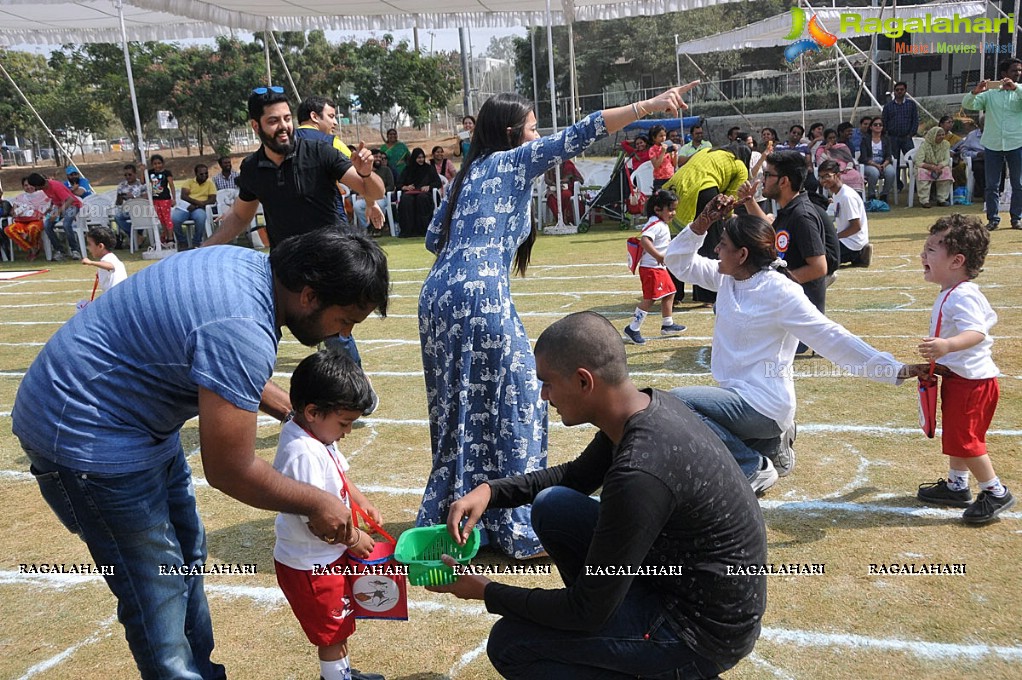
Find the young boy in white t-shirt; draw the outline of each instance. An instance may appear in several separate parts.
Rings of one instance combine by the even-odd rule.
[[[840,263],[854,266],[869,267],[871,262],[873,248],[869,241],[867,212],[863,201],[859,193],[843,183],[839,164],[834,161],[826,161],[819,166],[819,183],[832,194],[835,225],[840,244]]]
[[[673,323],[672,311],[676,288],[664,263],[664,256],[671,240],[669,225],[676,212],[678,200],[673,191],[658,189],[646,204],[647,223],[643,226],[639,239],[644,252],[639,263],[639,270],[643,299],[636,309],[632,321],[624,330],[625,337],[633,343],[640,345],[647,341],[641,334],[641,325],[657,300],[661,303],[661,334],[667,336],[682,332],[687,327]]]
[[[939,285],[941,289],[932,310],[929,334],[918,347],[922,357],[940,364],[950,372],[941,382],[942,451],[949,459],[948,479],[920,485],[916,496],[924,502],[964,508],[963,519],[970,523],[987,523],[1016,503],[1014,497],[996,476],[987,451],[985,438],[999,399],[998,368],[992,360],[990,329],[997,323],[997,315],[973,280],[981,271],[989,246],[989,233],[977,218],[953,214],[939,219],[931,228],[921,256],[925,280]],[[969,488],[970,471],[978,480],[980,492],[974,503]]]
[[[98,288],[104,293],[127,278],[125,266],[113,252],[117,239],[111,229],[104,227],[93,227],[86,233],[86,249],[89,257],[81,259],[81,264],[97,267]]]
[[[348,461],[335,447],[335,442],[345,436],[372,401],[372,390],[364,373],[347,354],[334,350],[322,350],[300,361],[292,376],[290,390],[293,417],[283,425],[273,466],[283,475],[339,496],[349,508],[355,503],[378,523],[382,523],[381,515],[348,477]],[[347,640],[356,628],[346,570],[346,552],[362,558],[367,557],[375,546],[371,535],[356,528],[345,543],[330,543],[314,535],[303,516],[279,513],[275,522],[276,542],[274,548],[275,567],[278,583],[309,640],[318,647],[321,679],[325,680],[382,679],[379,675],[354,671],[350,667]]]

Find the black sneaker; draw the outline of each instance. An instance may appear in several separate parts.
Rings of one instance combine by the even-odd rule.
[[[969,507],[973,499],[969,489],[957,491],[949,488],[946,480],[942,478],[936,481],[938,482],[922,484],[918,486],[917,498],[921,501],[933,504],[965,508]]]
[[[985,226],[988,231],[993,231],[999,229],[999,220],[990,220]]]
[[[1012,230],[1022,230],[1022,220],[1016,219],[1012,219],[1010,225]]]
[[[980,492],[975,502],[968,506],[963,513],[963,520],[968,523],[973,523],[977,524],[989,522],[996,518],[998,514],[1014,506],[1016,501],[1010,491],[1006,490],[1005,496],[997,497],[984,490]]]
[[[351,680],[385,680],[384,676],[380,674],[360,671],[353,668],[351,670]]]
[[[873,251],[873,247],[871,243],[867,243],[860,251],[860,258],[858,264],[861,267],[866,268],[870,267]]]
[[[642,336],[640,331],[634,331],[628,326],[626,326],[623,331],[627,340],[636,345],[642,345],[646,343],[646,339]]]

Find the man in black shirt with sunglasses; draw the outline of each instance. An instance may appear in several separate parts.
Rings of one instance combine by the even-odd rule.
[[[336,204],[336,182],[341,182],[370,201],[381,199],[385,191],[382,181],[373,172],[372,153],[361,143],[349,160],[331,145],[321,141],[295,138],[290,107],[282,87],[256,87],[248,101],[249,118],[253,129],[262,141],[261,147],[242,162],[238,181],[239,197],[213,236],[205,241],[205,245],[229,243],[246,229],[255,216],[259,203],[263,205],[271,248],[289,236],[327,227],[342,228]]]

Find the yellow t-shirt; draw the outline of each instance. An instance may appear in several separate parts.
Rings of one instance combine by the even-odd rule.
[[[188,189],[190,199],[197,202],[204,203],[208,198],[216,196],[217,190],[215,184],[209,179],[200,185],[193,177],[180,184],[180,190]]]

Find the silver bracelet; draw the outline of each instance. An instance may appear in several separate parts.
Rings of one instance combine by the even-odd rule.
[[[356,537],[353,542],[349,544],[344,544],[349,548],[354,547],[360,540],[362,531],[357,527],[355,527]]]
[[[637,121],[643,117],[639,114],[639,110],[637,105],[634,101],[631,105],[633,112],[636,117]]]

